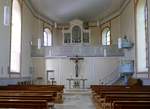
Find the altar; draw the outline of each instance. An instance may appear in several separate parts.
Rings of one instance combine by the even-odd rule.
[[[86,79],[85,79],[81,78],[83,79],[79,78],[81,79],[77,78],[67,78],[67,80],[69,84],[69,89],[74,88],[80,88],[85,89],[85,82],[88,80]]]

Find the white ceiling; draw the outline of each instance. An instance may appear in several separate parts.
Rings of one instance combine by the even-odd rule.
[[[99,20],[105,17],[110,15],[118,10],[123,4],[126,0],[30,0],[30,2],[33,8],[43,16],[44,16],[49,19],[58,23],[64,23],[70,21],[74,19],[79,19],[85,21],[90,21]]]

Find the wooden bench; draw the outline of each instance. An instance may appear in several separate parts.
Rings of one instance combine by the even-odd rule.
[[[24,89],[25,91],[25,89],[30,90],[47,90],[56,91],[60,92],[58,91],[63,91],[64,87],[64,85],[9,85],[7,86],[0,86],[0,90],[20,90]]]
[[[113,86],[109,85],[91,85],[91,89],[94,91],[108,90],[119,90],[124,89],[122,90],[127,89],[135,89],[146,90],[150,90],[150,86],[123,86],[111,85]]]
[[[16,102],[17,106],[20,106],[19,108],[21,107],[22,109],[21,104],[24,101],[28,106],[28,103],[31,107],[31,105],[34,105],[34,102],[37,102],[34,100],[40,100],[46,102],[47,106],[52,108],[53,106],[54,108],[54,103],[58,101],[58,97],[62,102],[62,98],[63,90],[64,86],[62,85],[52,85],[54,86],[48,85],[27,85],[23,86],[15,85],[10,85],[6,86],[0,86],[0,97],[1,103],[8,102],[4,104],[6,104],[10,107],[8,108],[16,108],[11,106],[11,102],[13,105],[15,101]],[[27,101],[34,101],[33,103],[30,103],[30,105],[29,102]],[[43,103],[36,103],[40,105]],[[39,107],[40,109],[40,106],[36,106]]]
[[[96,105],[98,105],[98,107],[104,108],[104,109],[109,107],[109,109],[111,109],[113,104],[113,102],[118,101],[116,100],[121,101],[139,101],[141,97],[141,100],[146,101],[150,101],[150,87],[148,86],[139,87],[123,86],[96,86],[98,85],[94,86],[96,85],[92,86],[91,87],[93,94],[93,99]],[[138,97],[135,96],[139,95],[138,96]]]
[[[113,102],[118,101],[142,101],[140,100],[145,101],[150,101],[150,95],[140,95],[142,94],[138,95],[129,95],[120,94],[116,95],[107,95],[105,96],[105,100],[102,106],[104,109],[108,108],[111,109],[112,109],[113,105],[114,105]]]
[[[150,95],[150,92],[146,92],[140,91],[136,92],[132,91],[133,92],[129,91],[109,91],[105,92],[101,92],[101,93],[94,96],[94,100],[99,101],[101,101],[98,103],[103,102],[104,102],[105,98],[104,100],[105,96],[109,95],[113,95],[117,96],[118,94],[127,95]]]
[[[0,99],[0,108],[19,108],[28,109],[26,108],[35,109],[48,109],[48,104],[46,100],[21,100],[7,99]]]
[[[16,91],[18,92],[12,91],[14,92],[8,91],[10,92],[4,91],[6,92],[0,92],[0,99],[5,99],[20,100],[44,100],[48,102],[48,107],[53,108],[54,106],[54,102],[53,104],[54,100],[54,99],[52,95],[48,93],[49,94],[38,93],[34,92],[36,93],[24,93],[23,91],[21,92],[20,92]]]
[[[95,96],[100,95],[103,93],[112,92],[112,93],[115,92],[117,93],[122,92],[150,92],[150,87],[145,86],[147,87],[133,87],[119,86],[99,86],[95,88],[92,88],[93,94],[93,95],[97,95]]]
[[[55,102],[55,100],[56,96],[57,98],[57,92],[53,91],[30,91],[24,90],[26,91],[20,90],[21,91],[15,90],[2,90],[4,91],[0,91],[0,95],[3,96],[4,94],[7,95],[17,95],[15,94],[22,95],[26,95],[30,96],[28,95],[35,96],[47,96],[45,95],[50,96],[50,99],[54,100],[52,101]]]
[[[27,95],[21,94],[0,94],[0,99],[13,99],[26,100],[46,100],[48,102],[53,102],[53,100],[52,95],[29,95],[25,94]]]
[[[113,105],[114,103],[113,109],[150,109],[150,101],[114,101],[114,102]]]
[[[28,92],[33,93],[31,92],[35,93],[35,91],[39,93],[49,93],[53,94],[54,99],[55,98],[54,102],[59,103],[57,102],[62,103],[63,101],[63,92],[64,86],[62,85],[22,85],[24,86],[18,85],[10,85],[6,86],[0,86],[0,92],[3,91],[7,91],[5,90],[10,91],[22,91],[26,93]]]

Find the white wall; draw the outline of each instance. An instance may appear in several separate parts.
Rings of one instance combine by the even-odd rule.
[[[33,32],[34,18],[32,14],[28,8],[27,8],[25,4],[23,4],[22,7],[22,15],[23,13],[22,20],[22,49],[21,64],[21,76],[24,77],[29,77],[30,75],[30,71],[29,71],[32,64],[30,63],[32,63],[31,56],[31,47],[30,43],[32,39]]]
[[[22,77],[25,77],[30,76],[29,71],[29,67],[31,66],[30,49],[31,51],[30,46],[29,44],[32,37],[33,45],[37,45],[37,38],[42,37],[43,31],[42,22],[35,18],[33,16],[29,10],[25,5],[23,5],[22,12],[23,12],[22,33],[22,50],[21,67]],[[118,62],[120,58],[108,58],[88,57],[90,58],[85,58],[81,65],[81,72],[84,72],[86,77],[89,79],[88,84],[95,84],[99,83],[99,79],[103,78],[105,76],[109,73],[111,73],[114,68],[118,65]],[[111,21],[112,40],[113,44],[115,44],[118,37],[125,35],[135,44],[135,32],[134,15],[134,0],[131,0],[130,2],[121,15],[121,16],[116,18]],[[8,77],[8,68],[9,64],[10,44],[10,26],[4,26],[3,23],[3,6],[6,5],[11,6],[11,0],[0,0],[0,51],[4,51],[0,53],[0,77]],[[66,78],[72,74],[73,74],[74,70],[74,64],[68,59],[48,59],[46,62],[46,69],[52,69],[56,70],[58,76],[56,76],[57,78],[58,83],[63,84],[67,84],[66,82]],[[100,44],[101,42],[101,32],[100,28],[92,28],[92,45],[96,46]],[[61,30],[54,30],[54,45],[58,45],[61,46],[62,44],[62,35]],[[126,50],[125,59],[134,59],[135,61],[135,45],[134,46],[131,50]],[[37,70],[39,75],[41,75],[44,77],[44,81],[46,81],[46,75],[42,73],[46,73],[44,69],[41,72],[36,69]],[[41,64],[40,68],[45,69],[45,63],[42,67],[43,61],[42,59],[42,62],[37,59],[36,63],[41,62]],[[51,62],[52,66],[50,68],[50,64]],[[35,76],[37,76],[36,74],[35,72]],[[69,67],[69,72],[68,70]],[[101,71],[103,72],[98,72]]]
[[[33,73],[32,78],[34,83],[37,84],[46,84],[47,81],[45,67],[45,58],[39,57],[34,57],[36,58],[32,58],[33,66],[34,70],[33,68]],[[42,77],[42,80],[38,81],[40,80],[36,79],[40,77]]]
[[[99,80],[103,79],[105,77],[111,73],[116,69],[120,62],[119,59],[121,58],[117,57],[87,57],[85,58],[79,62],[79,72],[81,79],[82,77],[88,79],[86,86],[87,87],[88,87],[92,84],[99,84]],[[68,87],[68,81],[65,79],[72,77],[70,76],[75,77],[75,64],[68,58],[64,58],[60,59],[46,59],[46,70],[54,70],[55,78],[57,82],[57,84],[62,84]]]
[[[31,13],[27,7],[23,4],[22,7],[22,48],[21,65],[21,74],[22,78],[31,76],[30,75],[29,72],[29,68],[31,65],[31,58],[30,54],[31,50],[30,47],[30,43],[32,36],[33,31],[32,30],[33,26],[32,21],[33,23],[33,17]],[[0,78],[8,78],[8,69],[10,62],[9,63],[10,57],[10,46],[11,30],[10,25],[8,26],[4,26],[3,23],[3,9],[5,5],[10,7],[10,15],[11,17],[11,6],[12,0],[0,0],[0,52]],[[11,22],[11,18],[10,17],[10,22]]]
[[[121,36],[124,37],[122,36],[126,35],[130,42],[131,40],[134,44],[134,47],[133,48],[129,50],[125,50],[125,59],[128,59],[135,60],[135,44],[136,46],[135,41],[135,24],[134,9],[134,0],[130,0],[129,4],[127,6],[123,12],[122,13],[120,17],[120,26]]]
[[[4,6],[6,6],[10,7],[11,5],[11,0],[0,0],[0,77],[4,77],[4,78],[8,77],[8,71],[9,61],[10,57],[9,59],[10,47],[10,26],[4,26],[3,22],[4,18],[3,20],[4,10],[3,12]]]
[[[125,53],[125,57],[124,55],[123,60],[125,59],[126,60],[134,60],[134,70],[135,72],[133,76],[135,77],[137,76],[136,74],[137,66],[136,62],[137,64],[136,53],[136,40],[135,25],[136,27],[135,22],[135,15],[134,4],[134,0],[130,0],[128,4],[122,13],[121,12],[120,19],[120,28],[121,36],[124,37],[122,36],[126,35],[129,41],[133,42],[134,45],[133,48],[129,49],[124,49]]]
[[[148,65],[149,63],[148,67],[150,68],[150,0],[147,0],[148,8],[148,36],[149,34],[148,39],[149,43],[148,47],[149,53],[149,61]],[[149,70],[150,70],[150,69],[149,68]]]
[[[111,21],[111,38],[112,44],[116,44],[119,42],[117,42],[119,37],[121,37],[121,34],[120,29],[121,31],[120,24],[120,16],[117,17]]]
[[[36,46],[38,45],[38,40],[37,42],[38,38],[41,38],[42,40],[43,36],[43,22],[38,19],[34,17],[33,19],[33,23],[32,28],[33,26],[33,30],[32,34],[33,32],[32,37],[33,45]]]
[[[69,83],[65,80],[68,78],[72,75],[74,75],[75,70],[74,67],[74,63],[68,59],[64,58],[62,59],[58,58],[52,59],[46,59],[46,64],[43,64],[44,61],[45,63],[45,59],[43,58],[33,58],[34,74],[34,80],[36,81],[36,78],[39,77],[43,77],[41,84],[45,84],[47,81],[47,74],[45,70],[51,70],[55,70],[56,75],[55,76],[56,79],[58,84],[62,84],[66,85]],[[92,84],[99,84],[99,80],[108,75],[117,67],[119,63],[120,57],[116,58],[112,57],[88,57],[90,58],[85,58],[85,60],[80,62],[81,69],[80,69],[83,76],[87,78],[88,78],[88,87]],[[34,18],[34,23],[32,39],[34,47],[35,46],[37,46],[37,40],[38,38],[42,38],[43,32],[43,22],[38,19]],[[112,18],[111,25],[111,36],[112,34],[111,39],[113,44],[117,44],[117,38],[121,36],[120,29],[120,16],[113,19]],[[91,45],[94,46],[100,46],[101,44],[101,28],[99,27],[92,27],[90,28],[91,32]],[[53,29],[53,46],[62,46],[63,42],[63,37],[62,30],[60,29]],[[37,83],[39,83],[38,82],[34,82]]]

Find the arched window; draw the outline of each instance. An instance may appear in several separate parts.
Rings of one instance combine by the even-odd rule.
[[[49,28],[45,28],[44,31],[44,44],[42,45],[47,46],[52,46],[52,33]]]
[[[111,35],[110,28],[107,27],[103,29],[102,34],[102,45],[110,45],[110,40],[111,36],[110,38]]]
[[[20,65],[21,49],[21,7],[19,1],[20,0],[13,0],[12,5],[12,18],[11,33],[11,50],[10,65],[10,72],[20,72]]]
[[[146,59],[147,61],[146,56],[146,36],[147,38],[146,33],[146,21],[145,23],[146,18],[145,14],[146,14],[145,12],[146,0],[139,0],[137,4],[136,19],[136,29],[137,39],[136,37],[137,41],[137,71],[140,72],[147,72],[148,70],[146,66]]]
[[[81,30],[80,26],[75,25],[72,29],[72,43],[81,43]]]

